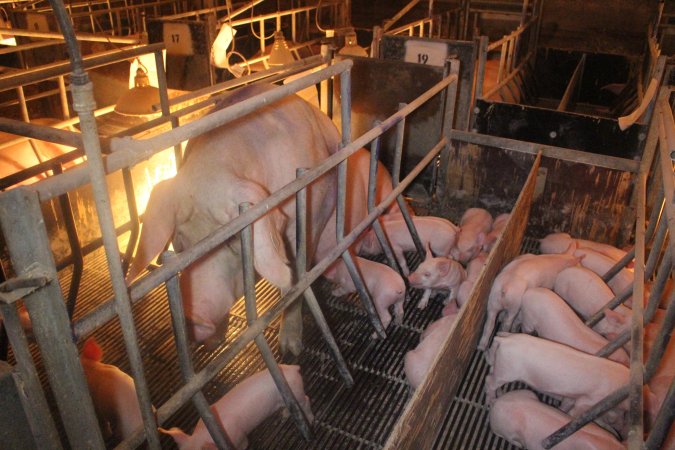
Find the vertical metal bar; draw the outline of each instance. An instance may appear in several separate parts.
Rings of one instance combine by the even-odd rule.
[[[260,41],[261,50],[261,54],[265,54],[265,36],[264,21],[260,19],[259,23]]]
[[[374,209],[377,184],[377,173],[380,144],[380,137],[378,136],[372,141],[370,154],[369,177],[367,193],[367,206],[369,214]],[[392,248],[379,220],[373,222],[372,226],[378,240],[384,252],[388,262],[391,267],[398,272],[405,278],[407,275],[403,271],[394,255]],[[380,126],[379,121],[375,121],[375,126]]]
[[[453,59],[450,62],[450,76],[456,76],[456,80],[449,84],[446,89],[445,102],[442,127],[441,132],[442,136],[447,138],[447,142],[445,148],[441,151],[439,161],[439,181],[435,188],[437,197],[440,199],[442,204],[446,204],[449,200],[447,191],[448,179],[448,171],[452,142],[450,137],[454,124],[454,118],[459,78],[459,60]]]
[[[478,68],[476,85],[475,92],[475,96],[472,102],[472,105],[475,105],[475,99],[481,99],[483,95],[483,86],[485,75],[487,57],[488,37],[486,36],[481,36],[478,40],[478,53],[479,57],[478,62]],[[472,116],[474,113],[472,110]]]
[[[160,104],[163,117],[166,117],[171,115],[168,96],[168,88],[165,69],[163,60],[162,51],[158,51],[154,53],[158,77],[158,84],[160,99]],[[179,169],[182,163],[182,146],[179,144],[174,146],[175,161],[176,169],[177,171]],[[173,116],[171,118],[171,125],[172,129],[179,126],[178,118]]]
[[[348,271],[354,283],[362,303],[375,330],[380,337],[385,338],[386,334],[381,321],[377,313],[372,299],[364,283],[360,273],[353,260],[350,252],[347,249],[342,256]],[[351,70],[347,69],[340,74],[341,115],[342,137],[342,147],[348,145],[351,141]],[[345,224],[346,184],[348,159],[346,159],[338,165],[338,189],[336,209],[336,223],[337,243],[341,242],[344,238]]]
[[[470,8],[471,0],[465,0],[464,5],[464,15],[463,28],[462,35],[464,40],[468,40],[468,25],[470,12]]]
[[[406,121],[404,116],[396,125],[395,146],[393,167],[392,174],[392,184],[394,188],[400,183],[400,174]],[[415,225],[402,195],[398,195],[396,199],[405,222],[407,226],[418,254],[420,258],[424,258],[425,250],[417,232]],[[400,110],[406,106],[406,103],[399,103],[398,108]]]
[[[671,428],[675,414],[675,379],[673,379],[667,394],[663,402],[653,426],[645,443],[646,450],[657,450],[661,448]]]
[[[350,388],[353,384],[353,378],[350,372],[334,337],[313,291],[311,285],[304,293],[305,300],[328,346],[331,355],[345,384]],[[298,280],[305,274],[307,267],[307,189],[304,188],[296,193],[296,270]],[[296,170],[296,177],[299,178],[308,170],[305,168],[300,168]]]
[[[75,221],[70,200],[69,193],[61,195],[58,198],[65,226],[70,248],[73,265],[73,271],[70,284],[67,302],[68,317],[72,320],[76,304],[77,295],[83,271],[84,257],[78,235],[77,227]],[[56,164],[53,169],[55,174],[62,174],[62,165]]]
[[[629,397],[629,416],[630,429],[628,436],[628,448],[634,449],[641,448],[643,443],[643,391],[644,377],[643,354],[643,306],[645,271],[649,271],[649,266],[645,267],[645,226],[646,204],[646,191],[647,173],[641,171],[638,176],[637,187],[639,191],[638,195],[636,229],[636,253],[634,279],[633,285],[634,299],[632,303],[631,343]],[[652,254],[659,253],[663,240],[661,240],[660,245],[652,247]],[[650,263],[652,259],[650,254]]]
[[[18,187],[0,194],[0,223],[16,274],[21,275],[29,271],[32,265],[36,263],[40,264],[49,271],[48,275],[53,281],[25,298],[25,305],[32,321],[33,333],[38,343],[47,374],[70,444],[74,448],[104,448],[103,440],[100,432],[82,368],[79,362],[77,349],[71,339],[70,325],[58,280],[57,274],[37,194],[22,187]]]
[[[49,409],[30,350],[29,345],[21,325],[15,305],[0,304],[0,310],[2,314],[4,326],[11,344],[15,360],[14,375],[18,389],[17,390],[22,403],[36,448],[62,448],[57,430]]]
[[[313,435],[304,412],[293,394],[276,361],[272,351],[262,333],[256,336],[254,340],[285,404],[304,438],[309,441]],[[251,326],[257,317],[255,285],[255,275],[253,257],[253,240],[252,223],[241,230],[242,264],[243,262],[245,303],[247,325]],[[250,207],[250,203],[244,202],[239,205],[240,214],[244,212]]]
[[[22,85],[17,88],[17,94],[19,102],[21,115],[24,122],[30,122],[30,119],[27,107],[27,105],[24,90]]]
[[[57,78],[59,90],[62,113],[63,118],[66,119],[70,118],[70,112],[68,103],[67,93],[63,74]]]
[[[84,148],[87,158],[89,172],[110,275],[115,298],[116,311],[120,319],[122,331],[144,423],[144,428],[149,448],[154,449],[160,448],[157,426],[143,369],[143,363],[138,343],[128,290],[124,279],[108,190],[95,117],[96,104],[93,95],[93,85],[83,67],[81,53],[71,24],[62,2],[49,0],[67,44],[73,70],[71,77],[71,90],[73,97],[74,110],[79,114]],[[77,423],[81,435],[83,430],[95,427],[85,425],[93,419]],[[60,336],[69,336],[69,332],[65,332]],[[73,444],[73,447],[81,447]],[[98,436],[100,441],[100,430]]]
[[[189,346],[185,322],[185,318],[178,276],[174,276],[168,280],[166,284],[171,314],[176,348],[182,377],[184,382],[188,382],[194,375],[194,369],[189,350]],[[194,405],[205,424],[210,435],[216,445],[220,449],[229,449],[234,447],[229,440],[227,433],[216,418],[202,391],[199,390],[192,399]],[[173,252],[164,252],[163,256],[164,262],[174,256]]]
[[[137,205],[136,201],[134,185],[130,168],[124,168],[122,171],[123,181],[131,227],[130,234],[125,252],[123,257],[122,268],[123,272],[126,273],[138,240],[140,228],[140,223]]]

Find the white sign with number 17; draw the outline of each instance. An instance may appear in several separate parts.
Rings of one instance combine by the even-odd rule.
[[[440,42],[430,42],[415,40],[408,40],[405,44],[406,48],[404,61],[413,63],[424,64],[443,67],[447,58],[448,51],[447,44]]]

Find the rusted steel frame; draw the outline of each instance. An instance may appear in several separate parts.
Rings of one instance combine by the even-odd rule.
[[[309,422],[302,408],[293,393],[275,359],[272,351],[262,331],[254,336],[254,341],[285,405],[289,411],[298,429],[306,440],[311,440],[312,434]],[[257,317],[255,283],[255,275],[253,249],[253,224],[248,224],[241,232],[241,246],[243,275],[244,281],[246,322],[249,328],[256,322]],[[243,213],[251,206],[249,202],[239,203],[239,214]]]
[[[540,149],[543,156],[562,160],[629,172],[638,172],[639,168],[639,162],[627,159],[595,154],[559,147],[549,146],[500,137],[452,129],[450,139],[474,144],[495,147],[532,154],[537,154]]]
[[[291,287],[280,300],[261,315],[221,353],[212,360],[186,384],[175,392],[171,398],[157,409],[157,416],[158,425],[162,425],[190,398],[209,381],[214,377],[242,350],[259,334],[285,309],[291,304],[359,237],[391,204],[412,182],[436,156],[447,142],[444,137],[418,164],[392,192],[383,199],[374,210],[370,213],[334,248],[320,261]],[[126,443],[127,448],[134,448],[143,442],[143,432],[137,431]],[[167,266],[174,268],[181,265],[177,260],[182,255],[176,255],[173,261],[166,262],[162,267]],[[240,216],[245,216],[257,206]],[[178,270],[171,271],[175,274]],[[152,272],[158,272],[161,268]]]
[[[340,350],[327,322],[311,286],[304,291],[304,298],[326,342],[331,356],[334,360],[338,370],[346,386],[351,387],[354,381]],[[296,193],[296,280],[304,276],[307,270],[307,241],[308,237],[307,228],[307,189],[303,188]],[[300,178],[307,172],[307,168],[300,168],[296,170],[296,177]]]
[[[405,116],[396,125],[395,147],[392,174],[392,186],[395,187],[399,185],[405,129]],[[406,203],[402,195],[398,195],[396,199],[400,210],[410,233],[417,252],[420,257],[424,257],[425,250],[422,244],[409,211]],[[404,103],[399,103],[398,107],[399,111],[407,105]]]
[[[184,382],[188,382],[194,375],[194,368],[190,354],[182,297],[179,284],[178,276],[176,275],[167,281],[166,285],[172,321],[175,342],[182,378]],[[234,447],[229,440],[226,432],[214,415],[202,391],[198,390],[192,398],[193,403],[205,425],[212,439],[219,449],[229,449]],[[175,254],[166,251],[163,255],[163,261],[171,258]]]
[[[658,272],[657,278],[650,291],[647,308],[644,314],[644,323],[651,323],[659,304],[660,299],[672,270],[672,262],[670,250],[669,248],[665,254]],[[630,331],[626,330],[595,353],[597,356],[606,357],[627,343],[630,339]]]
[[[608,395],[578,417],[575,418],[543,440],[541,444],[544,449],[550,449],[571,435],[609,410],[617,406],[629,396],[629,385],[625,385]]]
[[[643,321],[645,272],[650,268],[645,266],[645,230],[646,208],[647,170],[641,170],[636,184],[638,188],[636,230],[636,242],[635,246],[636,252],[633,287],[635,301],[632,302],[631,340],[629,394],[629,405],[628,418],[630,426],[628,434],[628,448],[632,450],[642,449],[643,440],[643,392],[644,376],[643,353],[644,326]],[[651,263],[651,256],[660,253],[662,241],[659,245],[653,247],[649,258]]]
[[[97,215],[102,237],[115,300],[115,308],[118,315],[135,385],[136,392],[144,424],[145,435],[150,449],[159,449],[160,445],[157,427],[145,374],[131,307],[131,303],[122,268],[110,200],[94,113],[96,106],[93,94],[93,86],[84,68],[84,64],[72,25],[72,24],[61,0],[50,0],[58,23],[67,44],[72,69],[71,80],[71,87],[74,109],[79,116],[82,129],[82,139],[87,157],[88,172],[94,196]],[[100,439],[100,430],[95,434],[89,433],[90,438]],[[72,444],[76,448],[79,437]],[[84,387],[84,397],[89,396]],[[74,436],[68,436],[72,441]]]
[[[645,443],[646,450],[657,450],[661,448],[671,428],[675,414],[675,378],[671,383],[671,384],[667,394],[663,402],[651,431]]]
[[[667,231],[666,220],[661,220],[658,227],[649,256],[646,266],[642,268],[641,272],[643,277],[642,281],[651,279],[655,271],[657,262],[662,250]],[[597,324],[605,315],[605,309],[614,309],[620,304],[626,301],[629,297],[635,293],[636,285],[633,284],[615,297],[602,307],[586,320],[585,324],[591,327]],[[638,251],[634,250],[636,254],[639,252],[637,240],[635,247]],[[637,279],[637,270],[634,271],[634,280]],[[641,231],[643,240],[645,236],[644,230]],[[641,298],[643,297],[636,294],[635,298]],[[644,241],[642,251],[645,251]]]
[[[386,338],[386,332],[377,312],[371,295],[367,288],[360,271],[353,259],[351,252],[348,248],[342,255],[345,266],[354,284],[362,304],[378,336],[382,338]],[[351,141],[351,84],[350,67],[340,73],[340,90],[342,137],[341,147],[348,146]],[[347,174],[348,157],[338,164],[337,198],[336,209],[336,239],[338,244],[344,239],[345,229]]]
[[[180,254],[176,256],[174,263],[161,265],[163,266],[140,278],[131,285],[129,290],[132,302],[136,302],[153,289],[170,278],[174,274],[183,269],[236,234],[247,224],[259,219],[270,209],[276,207],[305,186],[313,182],[331,170],[340,162],[345,160],[363,146],[393,126],[449,84],[457,81],[456,77],[450,76],[443,80],[402,109],[383,121],[379,126],[373,128],[338,152],[332,155],[308,172],[301,178],[293,181],[247,211]],[[106,302],[95,310],[74,324],[74,332],[76,336],[83,336],[115,316],[112,303]],[[127,155],[127,160],[117,160],[120,167],[144,158],[128,150],[110,155],[106,161],[108,170],[116,169],[109,159],[119,155]],[[400,194],[410,181],[400,189],[394,189]],[[294,82],[284,86],[292,86]],[[447,144],[447,138],[442,141]],[[61,176],[67,176],[70,171]]]
[[[3,319],[3,326],[11,345],[15,360],[13,368],[13,376],[17,386],[17,392],[21,401],[36,448],[51,448],[62,449],[61,442],[46,399],[44,394],[37,370],[35,366],[25,333],[21,325],[15,304],[9,305],[0,304],[0,309]]]
[[[254,111],[258,108],[276,101],[292,93],[296,92],[342,72],[353,64],[351,60],[344,60],[317,72],[282,86],[278,86],[275,90],[263,93],[237,103],[229,107],[212,113],[197,120],[150,138],[137,140],[129,136],[111,139],[110,145],[112,152],[105,160],[106,173],[110,173],[125,167],[131,166],[154,155],[158,152],[230,122]],[[35,183],[32,187],[40,194],[40,199],[44,201],[67,190],[73,189],[88,182],[87,163],[84,163],[59,177],[55,177]]]
[[[50,385],[71,446],[75,448],[105,448],[95,415],[93,404],[89,396],[86,380],[79,361],[77,349],[70,339],[70,324],[58,279],[40,206],[37,196],[23,187],[19,187],[0,194],[0,222],[14,270],[19,277],[29,275],[36,263],[43,267],[51,281],[41,288],[24,297],[24,303],[31,319],[33,332],[41,353]],[[36,392],[30,392],[31,399],[39,400]],[[13,344],[22,345],[21,341],[13,338]],[[28,365],[28,359],[21,362]]]
[[[663,206],[664,199],[663,199],[662,193],[656,196],[661,199],[658,204],[655,204],[652,208],[652,210],[645,235],[646,242],[650,242],[654,236],[655,230],[661,219],[661,213]],[[624,268],[629,263],[635,258],[635,247],[633,246],[621,260],[620,260],[602,276],[603,281],[606,282],[610,280]]]
[[[68,62],[58,62],[21,71],[20,73],[0,76],[0,91],[14,88],[14,87],[46,80],[63,75],[68,75],[70,71],[70,66]],[[164,43],[157,43],[141,46],[137,46],[127,47],[117,50],[105,52],[100,54],[87,56],[82,59],[85,68],[89,69],[125,60],[131,58],[163,49]]]
[[[371,143],[368,187],[367,192],[367,204],[368,212],[372,211],[375,205],[375,201],[377,185],[377,174],[380,146],[380,137],[376,137]],[[375,221],[372,227],[389,264],[391,268],[397,271],[405,279],[405,275],[396,258],[389,240],[379,221]]]

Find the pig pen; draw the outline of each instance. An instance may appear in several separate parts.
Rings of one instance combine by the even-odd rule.
[[[304,341],[307,348],[301,358],[307,391],[313,401],[318,421],[314,428],[314,439],[307,442],[290,424],[275,417],[251,437],[254,448],[334,447],[453,448],[463,439],[481,448],[504,448],[504,442],[493,437],[486,428],[484,408],[456,410],[480,398],[480,354],[471,358],[484,312],[484,299],[492,278],[506,260],[519,252],[533,195],[542,188],[539,153],[556,161],[588,162],[624,172],[636,172],[636,162],[588,157],[583,153],[450,130],[451,116],[444,118],[446,132],[454,145],[443,149],[440,161],[438,203],[426,202],[427,207],[441,211],[450,206],[471,205],[492,174],[476,155],[500,155],[501,161],[511,161],[510,171],[499,168],[503,185],[484,187],[489,196],[515,202],[505,235],[513,239],[500,239],[472,294],[472,299],[446,341],[444,353],[452,352],[453,358],[439,357],[433,372],[410,400],[401,369],[402,356],[414,343],[415,337],[438,313],[439,305],[434,303],[423,313],[409,306],[402,326],[388,328],[388,339],[372,341],[366,314],[359,308],[325,295],[327,287],[315,287],[322,305],[343,357],[355,383],[351,389],[346,388],[345,375],[336,368],[334,348],[327,346],[320,331],[310,328]],[[276,315],[292,300],[288,294],[278,301],[276,290],[263,282],[258,285],[256,303],[261,318],[245,327],[250,318],[241,302],[232,309],[232,325],[226,346],[211,353],[198,349],[193,355],[196,374],[179,387],[191,365],[183,359],[181,368],[177,365],[163,284],[187,263],[176,256],[129,288],[132,300],[145,299],[134,306],[132,323],[123,303],[118,303],[120,320],[99,328],[101,324],[114,317],[113,303],[101,303],[110,297],[111,290],[122,297],[126,288],[119,285],[119,277],[101,255],[94,255],[85,276],[93,277],[83,285],[90,287],[92,301],[74,326],[77,339],[95,330],[105,349],[107,362],[117,364],[127,371],[141,363],[137,357],[142,355],[142,371],[134,373],[138,387],[144,377],[149,388],[142,397],[158,406],[158,422],[166,426],[177,424],[189,429],[197,417],[193,408],[185,405],[213,375],[218,377],[202,391],[211,402],[244,376],[263,366],[250,341],[259,332],[270,340],[275,357]],[[70,331],[58,300],[62,295],[53,284],[41,286],[55,271],[49,269],[49,252],[45,236],[31,237],[40,214],[35,209],[38,193],[23,189],[1,195],[3,228],[15,233],[10,245],[33,247],[11,249],[12,263],[19,276],[3,286],[3,301],[13,303],[23,295],[35,324],[35,332],[44,361],[36,357],[39,371],[32,370],[27,347],[11,307],[3,306],[17,362],[13,377],[24,384],[21,401],[25,405],[30,401],[33,407],[26,409],[28,425],[38,446],[58,447],[60,441],[42,396],[39,380],[49,378],[60,416],[70,446],[93,448],[103,445],[95,435],[97,428],[82,380],[77,381],[75,348],[69,341]],[[410,110],[405,108],[366,136],[346,145],[333,165],[404,117]],[[442,150],[442,144],[426,155],[418,167],[411,170],[397,190],[397,194]],[[136,328],[142,340],[132,340],[129,362],[118,338]],[[225,227],[220,238],[245,226],[260,212],[253,209],[235,225]],[[160,151],[172,139],[169,133],[150,143],[142,141],[146,152]],[[169,443],[151,438],[155,430],[151,414],[145,430],[151,448]],[[319,78],[315,77],[279,89],[284,93],[314,84]],[[27,206],[5,214],[5,207],[24,197],[32,197]],[[56,181],[34,187],[44,195],[57,195]],[[466,367],[472,367],[449,412],[447,400],[454,397]],[[108,170],[120,168],[122,156],[106,158]],[[338,257],[356,235],[349,234],[332,257]],[[311,283],[305,276],[292,293],[297,296]],[[125,445],[136,446],[145,438],[138,432]],[[343,78],[342,99],[349,98],[348,78]],[[451,75],[435,92],[456,84]],[[332,67],[336,74],[350,65],[343,62]],[[323,269],[319,264],[309,271],[315,278]],[[367,220],[372,221],[383,209],[379,205]],[[87,175],[81,170],[75,173],[80,184]],[[446,102],[453,103],[453,91],[446,91]],[[273,195],[271,201],[279,201],[287,192]],[[177,338],[180,354],[184,356],[186,348]],[[343,116],[342,127],[349,126],[348,116]],[[460,166],[473,167],[478,170],[462,171]],[[292,189],[301,190],[302,183],[295,183]],[[117,155],[124,155],[124,141]],[[528,252],[533,241],[525,240]],[[67,274],[62,274],[60,281],[67,282]]]

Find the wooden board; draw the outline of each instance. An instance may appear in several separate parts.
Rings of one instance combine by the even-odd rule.
[[[482,327],[486,314],[488,293],[494,279],[503,266],[519,252],[525,228],[527,224],[541,157],[537,156],[526,182],[512,211],[512,215],[502,235],[493,249],[484,269],[478,278],[467,302],[461,310],[445,341],[430,368],[429,374],[413,395],[385,445],[385,449],[392,450],[409,449],[413,450],[431,448],[439,429],[448,405],[456,393],[472,353],[482,332]]]

